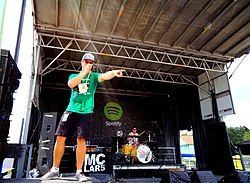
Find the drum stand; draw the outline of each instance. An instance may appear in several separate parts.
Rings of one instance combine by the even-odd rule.
[[[151,137],[149,132],[148,137],[149,140],[148,141],[150,144],[151,140]]]
[[[116,146],[116,153],[120,152],[119,151],[119,144],[118,139],[117,137]]]
[[[114,149],[114,151],[113,151],[115,154],[120,153],[119,145],[122,143],[122,138],[118,137],[112,137],[112,141]]]

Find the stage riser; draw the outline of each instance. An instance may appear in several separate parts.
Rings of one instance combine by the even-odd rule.
[[[155,176],[161,177],[168,172],[184,172],[186,168],[185,165],[170,165],[154,164],[156,165],[148,164],[132,164],[128,165],[113,165],[113,176],[117,178],[122,177],[144,177],[142,176],[153,177],[151,176],[157,177]]]

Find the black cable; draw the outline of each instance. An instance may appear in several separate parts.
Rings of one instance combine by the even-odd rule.
[[[243,58],[235,69],[229,77],[229,80],[231,78],[234,73],[238,68],[246,57],[247,55],[246,53],[244,57],[245,58]]]
[[[34,129],[32,134],[31,135],[29,140],[27,144],[30,145],[31,142],[33,138],[34,137],[37,130],[39,126],[39,125],[43,119],[43,97],[40,89],[39,92],[39,99],[40,97],[39,101],[38,105],[39,105],[40,110],[38,110],[40,116],[37,118],[39,119]],[[41,138],[39,137],[38,137],[39,139]]]
[[[37,130],[38,126],[42,120],[43,119],[41,114],[43,113],[39,112],[40,113],[40,117],[37,124],[36,123],[35,129],[34,129],[32,134],[27,144],[30,145],[31,142]]]

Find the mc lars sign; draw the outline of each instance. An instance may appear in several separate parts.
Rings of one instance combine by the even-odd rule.
[[[102,172],[106,171],[106,155],[103,153],[97,153],[99,154],[92,153],[94,154],[90,153],[92,154],[87,154],[85,155],[84,172]]]

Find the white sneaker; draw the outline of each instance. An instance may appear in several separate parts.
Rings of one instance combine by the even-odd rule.
[[[77,177],[75,178],[79,180],[79,182],[87,182],[88,180],[86,176],[82,173],[76,173],[75,177]]]
[[[44,180],[50,180],[51,179],[59,176],[59,171],[55,172],[50,171],[48,172],[39,179]]]

